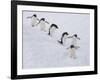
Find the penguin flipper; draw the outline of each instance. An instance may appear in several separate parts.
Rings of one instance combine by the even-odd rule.
[[[58,43],[62,44],[62,42],[58,40]]]
[[[47,34],[50,35],[50,33]]]

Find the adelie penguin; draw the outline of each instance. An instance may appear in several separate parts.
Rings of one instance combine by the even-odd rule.
[[[58,26],[55,24],[51,24],[50,26],[48,35],[53,36],[54,32],[55,34],[56,29],[58,29]]]
[[[40,25],[41,32],[42,31],[46,32],[46,24],[48,24],[50,23],[46,21],[45,18],[41,18],[38,23],[37,25]]]
[[[38,19],[36,14],[34,14],[31,16],[26,18],[31,18],[31,23],[32,27],[36,26],[37,22],[38,24],[39,19]]]
[[[61,37],[61,40],[59,41],[58,42],[63,45],[65,45],[66,41],[66,39],[67,39],[69,34],[66,32],[64,32]]]
[[[76,59],[77,58],[76,54],[76,50],[80,47],[73,45],[69,45],[71,46],[67,48],[68,51],[70,55],[70,58]]]
[[[74,36],[70,36],[67,38],[72,38],[72,40],[71,44],[76,45],[74,46],[78,46],[77,41],[77,40],[81,40],[80,39],[77,35],[77,34],[72,35]]]

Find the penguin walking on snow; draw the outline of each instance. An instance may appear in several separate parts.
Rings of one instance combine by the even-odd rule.
[[[53,36],[54,32],[55,34],[56,29],[58,29],[58,26],[55,24],[51,24],[50,26],[48,35]]]
[[[46,21],[45,18],[41,18],[38,23],[37,25],[40,25],[41,32],[42,31],[46,32],[46,24],[48,24],[50,23]]]
[[[60,41],[58,40],[59,43],[63,45],[65,45],[66,41],[66,39],[67,39],[69,34],[66,32],[64,32],[61,37],[61,40]]]
[[[71,44],[77,46],[78,46],[77,41],[77,40],[81,40],[80,39],[77,35],[77,34],[72,35],[74,36],[70,36],[67,38],[72,38],[72,40]]]
[[[77,58],[76,53],[76,51],[79,47],[78,46],[70,45],[70,47],[66,48],[69,50],[70,58],[76,59]]]
[[[31,18],[31,23],[32,27],[36,26],[36,25],[39,20],[40,19],[38,19],[36,14],[34,14],[31,16],[26,18]]]

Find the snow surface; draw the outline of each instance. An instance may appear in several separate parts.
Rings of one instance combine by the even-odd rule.
[[[23,14],[23,67],[24,69],[33,68],[43,68],[60,67],[65,67],[82,66],[86,66],[90,64],[90,15],[88,14],[79,14],[65,13],[61,13],[43,12],[34,12],[24,11]],[[67,31],[70,35],[76,34],[75,33],[79,36],[81,40],[79,40],[79,44],[80,48],[77,50],[76,51],[77,58],[75,59],[73,59],[69,57],[71,55],[67,52],[69,51],[66,49],[69,45],[63,46],[57,42],[61,37],[62,33]],[[49,25],[47,25],[47,32],[44,32],[40,30],[40,26],[32,27],[31,23],[31,19],[29,19],[25,18],[34,14],[37,14],[37,16],[39,19],[43,17],[44,19],[45,17],[47,21],[51,23],[50,24],[54,23],[58,25],[59,29],[56,32],[53,37],[48,36],[48,31]],[[70,41],[69,39],[68,42]]]

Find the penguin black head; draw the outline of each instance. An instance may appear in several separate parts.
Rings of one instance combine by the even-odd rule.
[[[74,48],[74,45],[71,45],[70,48]]]
[[[35,14],[32,15],[35,17],[37,17],[37,15]]]
[[[45,21],[45,18],[41,18],[41,21]]]
[[[65,35],[69,35],[68,32],[65,32],[61,35],[64,36]]]
[[[77,34],[74,34],[75,37],[77,37]]]
[[[51,24],[50,28],[51,26],[51,28],[54,27],[57,29],[58,29],[58,26],[55,24]]]

